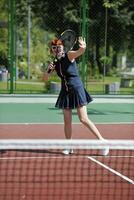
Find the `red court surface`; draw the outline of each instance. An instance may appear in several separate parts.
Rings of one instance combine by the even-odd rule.
[[[60,139],[64,138],[64,128],[63,124],[0,124],[0,139],[10,139],[14,138],[21,139],[26,139],[31,138],[40,139],[44,138],[45,139]],[[134,139],[134,124],[96,124],[97,127],[105,138],[110,139]],[[95,139],[95,137],[91,134],[87,128],[80,124],[73,124],[73,138],[78,139]]]
[[[93,156],[100,154],[97,152],[78,152],[76,149],[73,155],[66,156],[61,153],[61,151],[34,151],[16,151],[5,151],[0,154],[0,200],[44,200],[114,200],[133,200],[134,194],[134,185],[121,177],[123,176],[127,177],[130,181],[134,181],[134,151],[119,151],[117,156],[116,152],[111,150],[108,156]],[[63,124],[0,124],[0,139],[60,139],[64,138],[64,128]],[[105,138],[110,139],[124,139],[122,140],[134,139],[134,124],[95,124]],[[95,137],[84,127],[80,124],[73,124],[73,139],[95,139]],[[121,176],[110,171],[109,169],[113,169],[117,173],[121,174]],[[92,158],[100,162],[98,165]],[[104,163],[104,167],[100,165]]]

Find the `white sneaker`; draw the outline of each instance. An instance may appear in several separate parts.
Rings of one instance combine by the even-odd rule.
[[[101,150],[101,155],[105,156],[109,154],[109,148],[107,146],[106,148]]]
[[[101,150],[101,155],[105,156],[109,154],[109,147],[107,145],[105,148]],[[102,139],[103,142],[107,142],[107,140],[106,139]]]
[[[61,152],[66,155],[73,154],[73,152],[74,154],[73,149],[66,149]]]

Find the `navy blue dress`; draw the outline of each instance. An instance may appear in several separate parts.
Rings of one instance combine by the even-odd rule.
[[[87,104],[92,101],[92,99],[85,89],[79,75],[75,60],[74,62],[69,61],[67,54],[64,54],[66,55],[59,60],[55,61],[55,69],[57,73],[57,74],[61,79],[61,90],[58,97],[55,107],[62,109],[74,109]]]

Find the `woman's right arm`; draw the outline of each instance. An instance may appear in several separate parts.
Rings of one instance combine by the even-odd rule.
[[[48,64],[47,73],[49,74],[55,70],[55,64],[52,62],[50,62],[49,66]]]
[[[51,62],[48,66],[46,72],[44,74],[43,80],[46,81],[48,81],[51,73],[55,70],[55,66],[53,62]]]

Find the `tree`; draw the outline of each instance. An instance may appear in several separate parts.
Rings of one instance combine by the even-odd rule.
[[[66,2],[62,0],[57,1],[51,0],[53,1],[47,1],[41,0],[39,4],[37,0],[18,0],[20,1],[16,1],[16,15],[17,29],[18,39],[23,43],[24,51],[23,57],[26,58],[27,39],[27,35],[28,17],[27,12],[28,14],[28,4],[30,4],[31,10],[31,19],[32,23],[31,28],[31,58],[32,70],[34,66],[40,65],[40,63],[38,62],[44,63],[48,61],[49,55],[48,46],[48,42],[55,36],[53,35],[58,35],[64,30],[68,28],[72,28],[78,32],[79,28],[78,24],[79,22],[79,10],[77,6],[75,5],[78,5],[78,1],[72,0],[68,2]]]
[[[132,31],[134,26],[133,19],[133,13],[134,7],[132,2],[125,0],[114,1],[105,0],[103,1],[91,1],[90,6],[90,17],[89,15],[90,21],[90,26],[89,30],[90,32],[89,36],[90,46],[90,51],[93,55],[90,54],[93,59],[91,61],[91,66],[95,67],[95,65],[97,65],[100,73],[103,73],[103,63],[101,58],[105,56],[106,60],[111,60],[111,63],[108,62],[107,67],[107,72],[112,66],[117,67],[117,58],[120,53],[123,52],[130,51],[128,50],[129,44],[132,48],[131,42],[129,38],[133,39],[133,33]],[[106,14],[106,8],[107,10],[107,22],[105,20]],[[105,29],[107,28],[107,35],[105,35]],[[106,47],[104,46],[105,42],[106,39]],[[106,27],[106,23],[107,23],[107,27]]]
[[[40,24],[43,29],[54,32],[57,34],[61,33],[63,31],[68,28],[73,28],[77,33],[79,29],[79,25],[80,17],[79,15],[80,9],[79,10],[80,0],[76,1],[77,0],[72,0],[68,1],[62,0],[54,1],[56,0],[46,1],[40,1],[40,5],[37,0],[33,0],[33,10],[36,16],[37,17],[41,19]]]
[[[8,37],[8,7],[4,0],[1,0],[0,7],[0,66],[6,66],[6,68],[8,64],[7,57],[8,51],[7,53]]]
[[[89,45],[86,50],[90,52],[90,58],[89,62],[94,70],[96,66],[101,74],[103,72],[103,63],[105,55],[107,60],[112,61],[107,64],[110,70],[112,66],[116,67],[118,55],[122,52],[126,52],[133,58],[134,26],[134,1],[132,0],[89,0],[88,6],[89,8],[89,19],[87,20],[89,24],[89,38],[87,38]],[[17,37],[23,44],[23,55],[26,59],[27,38],[28,10],[28,4],[30,4],[31,10],[32,27],[31,28],[31,41],[33,46],[31,58],[33,59],[33,62],[38,63],[39,60],[44,61],[48,60],[48,50],[47,48],[49,40],[56,35],[60,33],[64,30],[68,28],[74,29],[79,36],[80,34],[80,26],[81,22],[80,5],[81,0],[68,0],[70,1],[60,0],[57,1],[53,0],[39,0],[16,0],[16,27]],[[7,58],[7,29],[0,29],[0,34],[3,39],[3,43],[1,40],[0,51],[1,61],[4,54]],[[0,18],[6,21],[8,12],[7,11],[7,4],[5,4],[5,0],[1,0],[0,9]],[[107,25],[107,38],[105,38],[105,25],[106,8],[108,12]],[[105,39],[107,39],[106,52],[106,56],[105,54]],[[45,57],[42,56],[45,49]],[[41,50],[36,53],[37,48]]]

